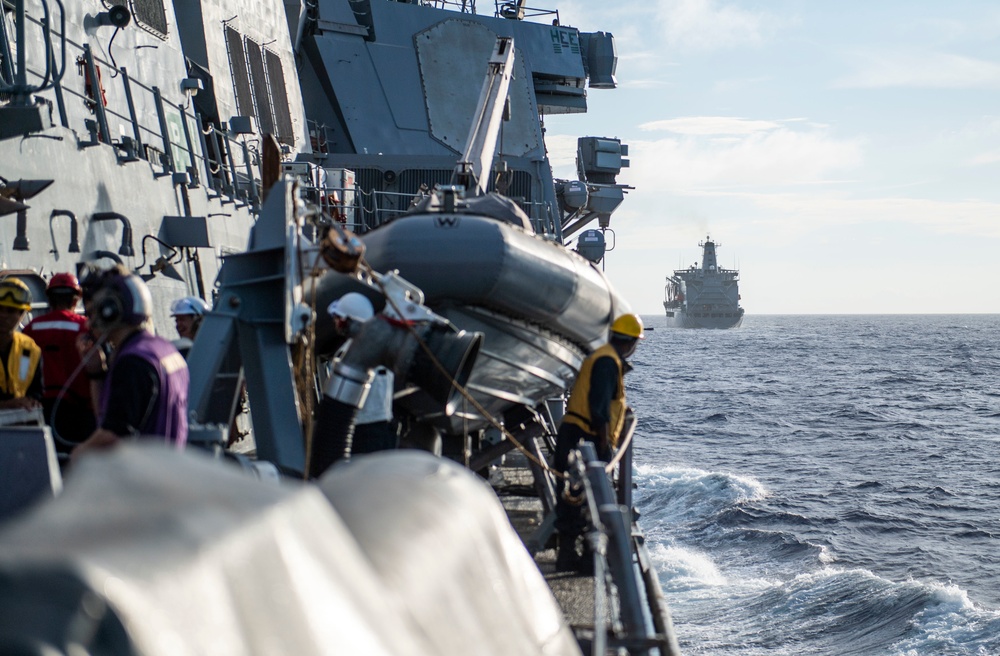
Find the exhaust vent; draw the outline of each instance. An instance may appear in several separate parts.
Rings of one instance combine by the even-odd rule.
[[[278,55],[268,50],[264,49],[264,61],[270,88],[270,95],[274,112],[275,126],[275,136],[281,144],[294,145],[294,132],[287,95],[282,64]]]
[[[250,76],[250,80],[256,107],[260,134],[274,134],[274,123],[269,96],[262,51],[259,45],[251,39],[247,38],[245,44]]]
[[[255,116],[249,73],[247,66],[242,37],[239,32],[227,25],[225,29],[225,33],[230,62],[234,88],[236,96],[237,114],[241,116]]]

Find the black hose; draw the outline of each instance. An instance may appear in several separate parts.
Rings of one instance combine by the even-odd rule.
[[[328,396],[324,395],[318,407],[313,434],[309,476],[316,479],[337,461],[349,459],[353,442],[354,422],[358,409]]]

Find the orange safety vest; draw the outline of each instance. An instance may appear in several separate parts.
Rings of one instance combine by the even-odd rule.
[[[31,338],[20,332],[14,332],[8,360],[5,367],[0,367],[0,392],[13,395],[14,399],[24,397],[33,379],[41,358],[41,350]]]
[[[596,436],[596,431],[591,425],[592,418],[590,412],[589,395],[592,369],[595,362],[602,357],[611,357],[616,364],[618,373],[616,390],[610,402],[610,439],[612,448],[617,446],[625,422],[626,408],[625,391],[623,381],[623,363],[616,350],[609,344],[605,344],[593,352],[583,363],[570,395],[563,421],[576,425],[590,435]]]

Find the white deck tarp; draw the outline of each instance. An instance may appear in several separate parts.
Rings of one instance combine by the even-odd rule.
[[[496,497],[476,476],[456,464],[413,451],[372,454],[331,469],[318,487],[286,480],[279,484],[259,481],[234,466],[191,450],[182,454],[155,444],[134,445],[82,459],[67,478],[64,493],[0,527],[0,644],[8,647],[47,644],[63,651],[74,641],[96,653],[150,656],[204,656],[357,654],[394,656],[579,654],[578,648],[545,581],[511,527]]]
[[[559,607],[538,568],[510,524],[497,497],[484,481],[456,463],[416,451],[389,451],[363,456],[334,467],[318,482],[372,563],[383,583],[417,619],[423,637],[438,654],[580,654],[579,649]]]
[[[71,625],[106,603],[125,627],[133,652],[144,656],[376,654],[434,655],[414,630],[412,620],[399,611],[342,522],[316,487],[287,481],[279,485],[257,481],[232,465],[191,452],[183,454],[153,445],[128,445],[105,455],[83,458],[67,478],[64,494],[2,528],[0,541],[0,645],[46,639],[61,649],[70,640],[87,640]],[[78,600],[56,598],[69,575],[86,591]],[[78,603],[82,612],[67,615],[66,627],[52,621],[56,607]],[[21,596],[37,588],[29,601]]]

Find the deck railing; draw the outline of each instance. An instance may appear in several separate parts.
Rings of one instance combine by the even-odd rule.
[[[66,38],[65,33],[56,34],[48,24],[48,11],[42,20],[26,15],[18,23],[15,42],[11,42],[5,30],[2,35],[4,50],[16,47],[19,67],[24,63],[15,85],[8,84],[7,78],[14,73],[5,66],[0,81],[3,92],[13,96],[18,86],[37,90],[51,90],[59,123],[64,127],[90,137],[79,144],[83,148],[104,144],[115,148],[122,163],[145,160],[161,168],[160,175],[187,174],[187,187],[194,188],[203,184],[228,201],[247,204],[256,209],[259,198],[259,177],[252,164],[257,157],[256,133],[225,132],[205,120],[193,109],[189,96],[186,103],[175,104],[165,97],[160,86],[146,84],[132,76],[126,66],[119,66],[96,57],[89,44],[78,44]],[[25,26],[33,23],[43,32],[44,55],[49,61],[41,71],[35,70],[27,56]],[[84,93],[63,85],[61,70],[56,72],[56,52],[64,59],[72,59],[84,71]],[[93,111],[93,118],[78,123],[80,114],[67,111],[67,102],[76,101]],[[120,121],[130,133],[113,140],[111,124],[112,119]],[[137,106],[154,107],[155,116],[138,114]],[[60,48],[55,48],[51,43],[53,36],[58,36]],[[112,103],[106,97],[117,86],[122,94],[112,93]],[[29,74],[32,81],[37,78],[41,84],[28,86]],[[182,80],[169,81],[181,88]],[[155,124],[146,123],[155,117]]]

